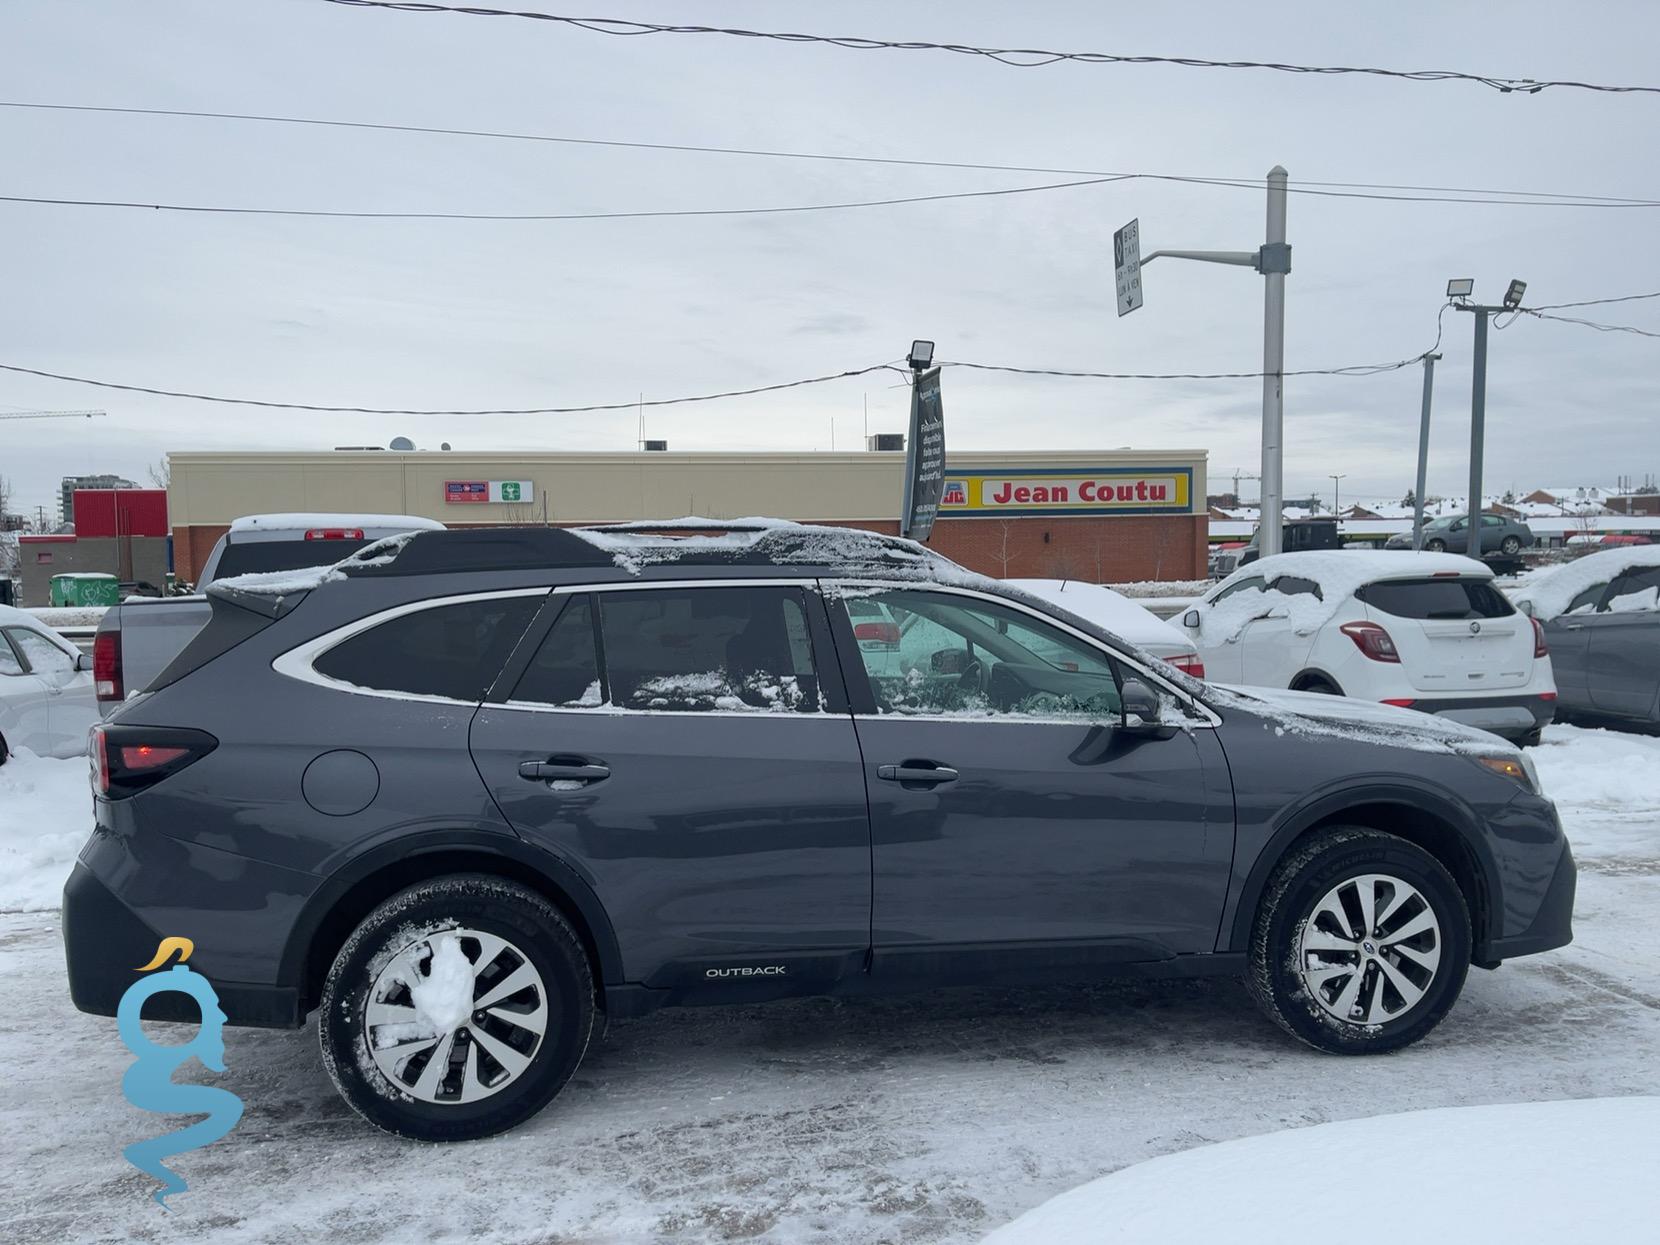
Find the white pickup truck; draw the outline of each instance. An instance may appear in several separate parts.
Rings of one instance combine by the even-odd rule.
[[[408,515],[288,513],[248,516],[235,520],[211,551],[196,586],[199,590],[211,582],[251,573],[296,570],[333,564],[373,541],[417,530],[443,529],[442,522]],[[105,611],[93,643],[93,675],[100,712],[105,719],[132,693],[139,691],[163,671],[206,623],[212,610],[206,596],[198,594],[163,598],[133,597]]]

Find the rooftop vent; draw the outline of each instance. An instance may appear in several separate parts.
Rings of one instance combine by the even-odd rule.
[[[905,438],[903,433],[875,433],[866,437],[867,450],[882,452],[902,452],[905,447]]]

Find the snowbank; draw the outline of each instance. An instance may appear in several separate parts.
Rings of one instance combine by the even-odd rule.
[[[1660,544],[1603,550],[1558,566],[1535,571],[1509,595],[1519,608],[1527,602],[1533,616],[1541,620],[1552,619],[1566,611],[1571,601],[1581,593],[1599,584],[1607,584],[1627,567],[1660,566]]]
[[[1660,1097],[1629,1097],[1438,1109],[1316,1125],[1201,1147],[1133,1165],[1055,1198],[986,1237],[982,1245],[1072,1245],[1087,1242],[1156,1242],[1160,1245],[1264,1245],[1330,1239],[1348,1201],[1371,1202],[1393,1240],[1541,1243],[1622,1241],[1644,1235],[1660,1209],[1653,1178],[1654,1142],[1660,1135]]]
[[[1215,584],[1210,578],[1201,580],[1137,581],[1106,585],[1123,596],[1132,598],[1153,597],[1159,598],[1174,597],[1196,597],[1208,592]]]
[[[86,607],[40,607],[23,610],[37,621],[51,628],[81,628],[98,626],[109,606],[90,606]]]
[[[1154,615],[1142,603],[1127,598],[1112,588],[1076,580],[1013,578],[1001,582],[1062,607],[1139,646],[1160,646],[1167,651],[1192,652],[1192,644],[1183,633]]]
[[[92,828],[93,814],[86,759],[61,760],[41,757],[20,748],[0,769],[0,911],[53,911],[60,906],[62,889],[76,856]]]
[[[1660,842],[1660,764],[1660,738],[1603,729],[1592,729],[1556,724],[1546,728],[1541,746],[1528,751],[1539,772],[1544,793],[1558,803],[1567,822],[1570,811],[1617,812],[1629,819],[1654,842]],[[1577,834],[1572,836],[1576,852],[1580,845]]]

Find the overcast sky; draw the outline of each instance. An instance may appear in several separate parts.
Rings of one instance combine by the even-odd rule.
[[[1115,316],[1111,232],[1139,216],[1144,248],[1255,249],[1264,235],[1261,191],[1130,181],[1047,193],[790,216],[509,223],[213,216],[0,203],[0,362],[161,388],[331,405],[426,408],[573,405],[745,388],[892,360],[925,335],[946,359],[1096,371],[1257,371],[1261,366],[1262,280],[1247,269],[1162,261],[1147,268],[1145,307]],[[1019,69],[949,53],[845,50],[701,35],[613,38],[525,20],[351,9],[314,0],[11,0],[0,9],[0,97],[25,101],[263,113],[626,140],[1250,178],[1282,162],[1296,179],[1660,196],[1655,147],[1660,97],[1576,92],[1504,95],[1477,85],[1162,67],[1057,66]],[[1053,176],[670,153],[221,121],[0,110],[0,187],[10,195],[347,210],[564,212],[784,205],[1041,184]],[[1153,4],[937,2],[537,4],[548,11],[960,43],[1478,72],[1631,84],[1659,83],[1660,9],[1649,0],[1574,10],[1555,3]],[[1660,209],[1590,210],[1291,197],[1287,370],[1406,359],[1431,345],[1447,278],[1468,275],[1495,302],[1512,275],[1528,280],[1528,302],[1551,303],[1660,290]],[[635,444],[635,414],[457,418],[306,415],[116,393],[0,372],[0,409],[107,409],[101,421],[0,421],[0,464],[21,506],[54,505],[60,475],[111,470],[137,479],[170,449],[323,449],[408,435],[425,449],[621,449]],[[1493,488],[1594,483],[1660,470],[1660,340],[1524,319],[1492,338],[1487,463]],[[1259,463],[1260,381],[1120,382],[1026,378],[956,370],[943,380],[952,449],[1202,448],[1209,450],[1213,485]],[[1416,366],[1382,376],[1298,378],[1286,382],[1286,489],[1354,497],[1402,495],[1413,473],[1422,372]],[[906,394],[882,374],[802,390],[647,412],[647,431],[678,449],[825,449],[854,447],[861,432],[902,428]],[[1462,492],[1467,470],[1471,316],[1447,314],[1430,472],[1432,491]],[[1568,313],[1660,329],[1660,300]]]

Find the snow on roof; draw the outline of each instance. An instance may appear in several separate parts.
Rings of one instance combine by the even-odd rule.
[[[229,531],[236,532],[274,530],[304,530],[314,528],[349,528],[384,529],[396,532],[424,530],[444,530],[446,525],[436,520],[410,515],[316,512],[291,512],[242,516],[232,521]]]
[[[380,539],[362,547],[337,562],[323,566],[266,572],[254,572],[216,580],[208,586],[207,596],[217,595],[221,589],[280,597],[311,591],[326,583],[345,579],[345,570],[361,567],[385,566],[392,562],[396,556],[417,534],[411,531]]]
[[[1078,580],[1016,578],[1000,581],[1006,585],[1030,593],[1094,623],[1140,647],[1155,646],[1167,652],[1193,652],[1193,644],[1184,634],[1140,605],[1105,586]]]
[[[647,567],[684,560],[688,555],[745,556],[777,565],[820,565],[879,568],[885,576],[958,582],[972,573],[918,543],[859,529],[811,525],[771,518],[713,520],[691,517],[604,527],[567,529],[571,534],[611,555],[617,567],[636,575]],[[688,530],[688,535],[663,535],[677,530]]]
[[[1660,566],[1660,545],[1639,545],[1602,550],[1558,566],[1533,571],[1509,595],[1518,607],[1526,603],[1534,617],[1544,620],[1552,619],[1565,612],[1573,599],[1592,587],[1610,582],[1626,568]]]

